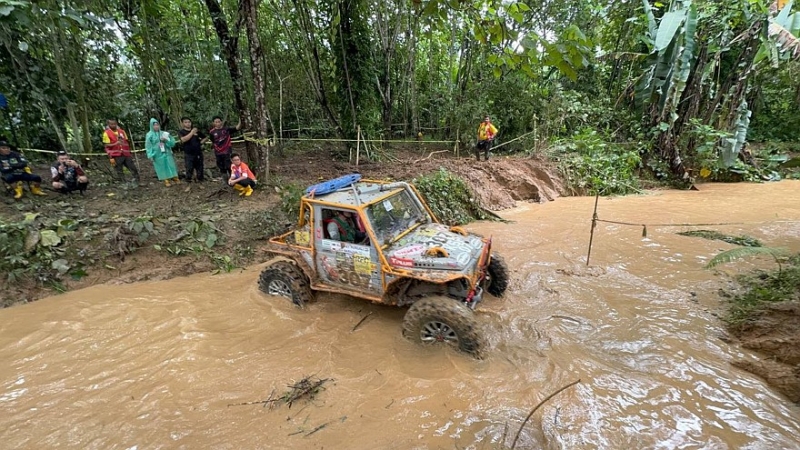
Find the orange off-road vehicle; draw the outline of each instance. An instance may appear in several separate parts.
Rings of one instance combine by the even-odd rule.
[[[315,291],[340,293],[382,304],[410,307],[404,318],[403,333],[407,338],[424,343],[441,343],[453,345],[462,351],[480,357],[485,345],[474,311],[486,292],[497,297],[503,296],[508,284],[508,269],[501,257],[491,252],[491,240],[439,223],[416,189],[408,183],[362,180],[359,174],[351,174],[309,187],[301,199],[299,221],[294,230],[270,239],[268,251],[284,258],[277,258],[260,274],[259,287],[264,293],[287,298],[300,307],[313,300]],[[355,233],[349,233],[347,242],[329,234],[330,225],[342,212],[349,212]]]

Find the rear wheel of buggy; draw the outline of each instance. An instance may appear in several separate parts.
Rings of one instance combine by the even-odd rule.
[[[313,293],[310,288],[310,284],[308,279],[301,269],[294,264],[284,261],[279,261],[264,269],[261,274],[259,280],[259,289],[263,292],[270,295],[279,296],[289,299],[292,303],[299,307],[303,307],[307,303],[313,301]]]
[[[469,354],[477,358],[482,358],[486,347],[486,342],[480,331],[479,323],[475,314],[472,310],[459,301],[445,297],[434,296],[424,298],[414,303],[409,309],[405,315],[403,323],[403,335],[409,339],[427,345],[450,345],[465,353]]]

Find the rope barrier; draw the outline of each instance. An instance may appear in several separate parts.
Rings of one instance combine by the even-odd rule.
[[[27,148],[19,148],[18,150],[25,152],[30,152],[52,154],[57,154],[59,151],[37,149]],[[91,153],[75,152],[71,152],[68,154],[75,156],[107,156],[107,153],[101,153],[95,152]],[[131,153],[141,153],[147,151],[143,149],[138,150],[131,150]]]
[[[453,144],[461,140],[418,140],[396,139],[360,139],[361,143],[362,142],[381,143],[406,143],[410,144],[417,143],[448,144]],[[281,141],[304,142],[358,142],[358,139],[320,138],[285,138]],[[230,143],[244,143],[248,141],[265,144],[273,143],[272,139],[259,140],[248,137],[255,134],[255,132],[243,132],[241,138],[232,139]],[[57,154],[59,151],[30,148],[19,148],[20,151],[50,154]],[[497,149],[536,132],[532,131],[500,144],[493,148]],[[88,153],[70,152],[70,155],[81,156],[104,156],[106,153],[90,152]],[[133,153],[140,153],[145,152],[144,148],[139,150],[131,151]],[[130,141],[136,144],[144,144],[144,141]]]
[[[729,222],[707,223],[667,223],[657,224],[637,223],[621,221],[599,219],[597,212],[599,196],[599,192],[596,196],[591,228],[590,235],[589,246],[587,254],[586,265],[589,265],[592,248],[594,232],[598,222],[627,226],[631,226],[642,227],[642,237],[647,238],[647,227],[690,227],[713,226],[748,225],[755,225],[779,223],[800,223],[800,220],[781,220],[769,221],[747,222]]]
[[[754,225],[772,223],[798,223],[800,220],[763,221],[759,222],[731,222],[709,223],[685,223],[653,224],[634,223],[601,219],[597,218],[596,221],[601,222],[621,225],[651,227],[686,227],[709,226],[747,225]]]

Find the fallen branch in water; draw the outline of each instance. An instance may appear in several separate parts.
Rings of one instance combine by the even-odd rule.
[[[536,411],[549,400],[568,388],[577,384],[582,381],[579,379],[562,387],[548,396],[533,408],[523,422],[515,436],[515,437],[512,443],[511,450],[515,448],[519,437],[523,429],[529,420]]]
[[[307,437],[326,427],[330,422],[326,423],[324,423],[320,425],[303,436],[306,437]]]
[[[274,389],[267,400],[256,401],[233,404],[229,404],[228,407],[233,406],[243,406],[261,404],[265,407],[269,405],[272,410],[274,403],[278,402],[287,403],[290,409],[294,402],[305,397],[312,400],[323,388],[324,383],[334,380],[330,378],[320,379],[314,379],[313,376],[309,376],[292,385],[289,385],[290,390],[283,394],[281,397],[273,398],[275,391]]]
[[[372,312],[370,312],[362,318],[352,329],[351,332],[353,332],[369,317],[374,313]]]
[[[313,380],[313,376],[303,378],[300,382],[290,386],[290,391],[286,392],[280,399],[289,405],[289,409],[294,402],[307,395],[309,399],[313,399],[316,394],[320,391],[324,383],[333,380],[329,378]]]
[[[228,404],[228,407],[235,406],[246,406],[250,405],[261,404],[265,407],[270,403],[270,410],[272,406],[271,404],[281,399],[272,399],[275,392],[274,388],[271,393],[268,398],[269,399],[258,401],[247,402],[235,404]]]

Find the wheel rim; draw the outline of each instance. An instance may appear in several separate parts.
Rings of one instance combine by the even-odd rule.
[[[454,329],[444,322],[438,321],[430,321],[422,327],[420,335],[421,341],[427,343],[437,343],[441,342],[448,343],[457,344],[459,340],[457,334]]]
[[[287,283],[282,280],[274,279],[269,282],[268,287],[268,294],[272,295],[285,297],[291,300],[293,297],[291,289]]]

